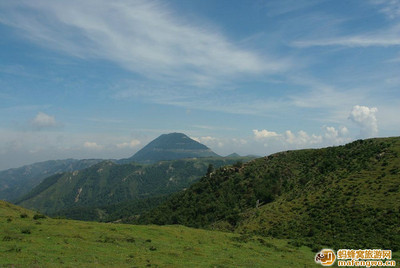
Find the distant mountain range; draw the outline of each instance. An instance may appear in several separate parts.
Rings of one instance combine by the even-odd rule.
[[[27,193],[40,183],[47,177],[60,173],[84,169],[98,163],[106,160],[102,159],[85,159],[83,160],[69,159],[63,160],[54,160],[36,163],[17,168],[0,171],[0,199],[10,201],[15,200]],[[109,160],[119,164],[127,164],[133,162],[145,164],[149,164],[156,163],[163,160],[172,160],[188,158],[215,157],[220,157],[204,145],[195,141],[184,134],[180,133],[163,134],[151,142],[131,157],[127,159],[115,160]]]
[[[237,155],[230,157],[220,157],[205,146],[180,133],[164,134],[148,144],[131,158],[117,161],[106,160],[85,169],[55,174],[46,178],[29,192],[19,197],[15,203],[27,208],[34,209],[51,215],[60,214],[78,219],[104,219],[106,214],[110,217],[111,211],[115,216],[115,204],[124,203],[124,209],[136,214],[142,208],[144,199],[152,199],[150,207],[157,205],[154,200],[161,200],[160,197],[176,192],[188,187],[208,172],[216,168],[227,165],[231,165],[239,161],[247,162],[253,157],[241,157]],[[109,205],[113,205],[112,212]],[[129,164],[119,164],[126,162]]]
[[[111,161],[104,161],[83,170],[56,174],[47,178],[27,194],[18,199],[15,203],[24,207],[37,210],[47,214],[61,214],[56,212],[63,211],[63,215],[78,215],[74,218],[81,219],[75,208],[98,208],[132,200],[139,200],[166,195],[176,192],[188,187],[203,176],[211,166],[216,168],[228,165],[233,164],[239,160],[247,161],[252,158],[220,158],[213,158],[187,159],[167,161],[162,161],[155,164],[139,164],[135,163],[119,165]],[[72,214],[65,210],[73,209],[76,211]]]
[[[164,134],[160,136],[148,144],[131,157],[123,160],[119,162],[154,163],[165,160],[172,160],[190,158],[215,157],[221,157],[206,146],[190,138],[186,135],[182,133],[172,133],[168,134]]]

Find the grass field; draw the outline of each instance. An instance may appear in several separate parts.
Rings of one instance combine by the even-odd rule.
[[[307,247],[297,248],[290,246],[286,240],[271,239],[258,237],[247,237],[223,232],[209,231],[178,226],[141,226],[87,222],[58,219],[42,218],[35,219],[35,213],[2,201],[0,201],[0,267],[320,267],[313,260],[315,254]]]

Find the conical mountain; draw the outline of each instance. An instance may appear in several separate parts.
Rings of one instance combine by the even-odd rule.
[[[154,163],[159,161],[168,160],[172,160],[188,158],[209,157],[220,157],[206,146],[190,138],[186,135],[182,133],[172,133],[168,134],[164,134],[160,136],[148,144],[134,155],[127,160],[139,163]]]

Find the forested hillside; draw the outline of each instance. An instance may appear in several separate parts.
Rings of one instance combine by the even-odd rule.
[[[323,245],[338,248],[382,248],[400,249],[400,206],[400,137],[361,140],[342,146],[313,150],[288,151],[257,159],[246,164],[221,168],[206,176],[186,190],[176,194],[158,207],[140,217],[136,222],[141,223],[166,224],[182,224],[186,226],[234,230],[238,232],[296,239],[296,243],[308,245],[317,248]]]
[[[10,201],[14,200],[27,193],[41,182],[45,178],[58,173],[84,169],[102,161],[104,161],[99,159],[85,159],[83,160],[69,159],[63,160],[54,160],[36,163],[31,165],[27,165],[19,168],[8,169],[0,172],[0,199]]]
[[[61,211],[63,215],[81,219],[91,219],[96,220],[105,217],[104,213],[109,214],[107,206],[121,203],[121,209],[130,211],[134,215],[134,211],[141,212],[143,208],[148,208],[147,203],[151,207],[158,204],[153,202],[165,195],[184,189],[203,176],[211,166],[219,167],[233,163],[239,160],[245,161],[252,158],[235,158],[208,158],[165,161],[150,165],[142,165],[134,163],[122,165],[109,161],[105,161],[84,170],[54,175],[48,178],[26,195],[17,201],[19,205],[49,214],[60,214],[56,212]],[[134,202],[144,199],[148,201],[138,203]],[[115,216],[116,208],[112,210]],[[147,198],[156,198],[152,200]]]

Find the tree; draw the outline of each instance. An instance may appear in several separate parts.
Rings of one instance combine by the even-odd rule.
[[[209,164],[207,171],[207,176],[209,176],[214,170],[214,166],[211,164]]]

